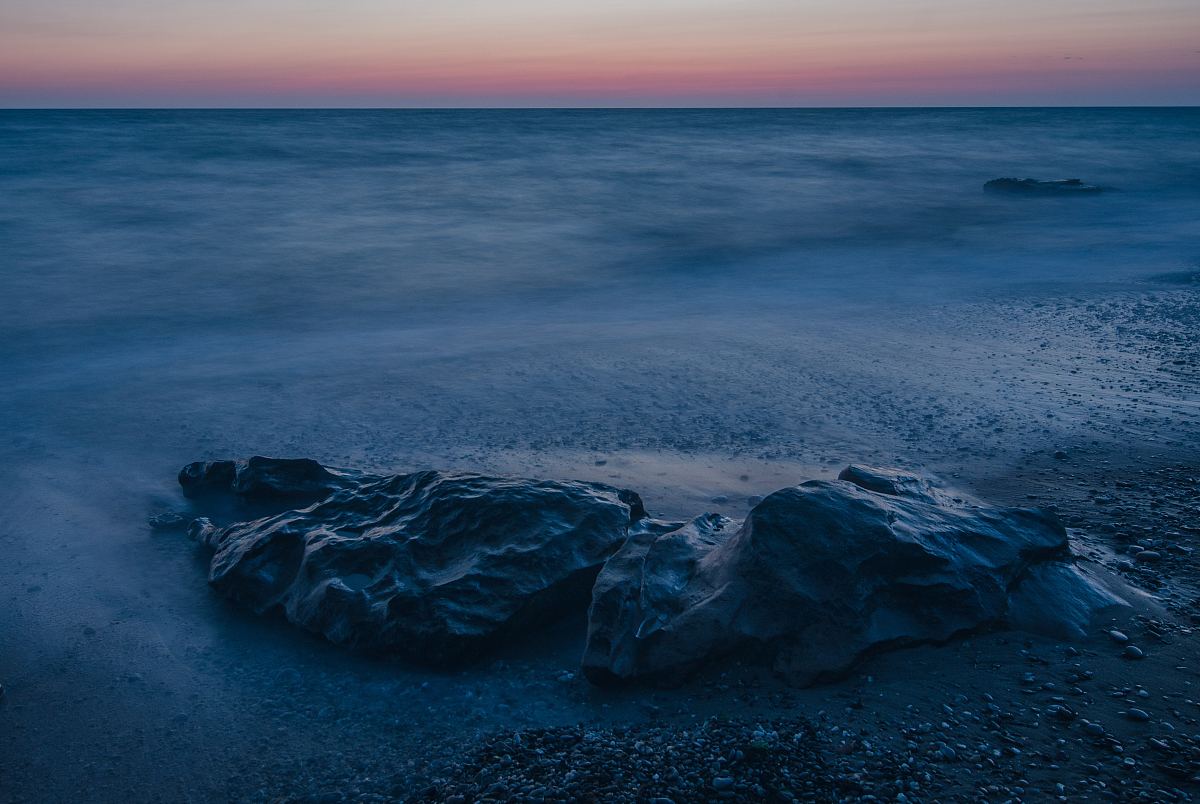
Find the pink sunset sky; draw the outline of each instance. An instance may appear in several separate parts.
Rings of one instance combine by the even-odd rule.
[[[1009,0],[1005,3],[970,0],[660,0],[588,2],[581,0],[392,0],[177,0],[6,0],[0,7],[0,106],[763,106],[998,105],[1190,105],[1200,103],[1200,2],[1193,0]]]

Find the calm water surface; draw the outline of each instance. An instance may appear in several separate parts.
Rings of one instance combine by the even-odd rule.
[[[691,516],[719,495],[737,516],[755,495],[853,460],[905,461],[956,472],[1124,429],[1182,439],[1195,388],[1168,395],[1153,362],[1116,364],[1091,335],[1105,294],[1144,287],[1155,276],[1193,277],[1200,257],[1200,110],[692,111],[0,112],[0,590],[0,680],[9,691],[0,720],[0,775],[48,800],[222,800],[247,793],[225,785],[237,764],[274,754],[331,762],[330,747],[435,738],[447,712],[457,740],[467,699],[495,682],[435,678],[432,687],[394,667],[365,664],[219,604],[181,534],[152,534],[146,516],[183,505],[173,480],[179,465],[200,458],[282,453],[375,468],[457,467],[614,481],[642,491],[652,509]],[[984,194],[981,184],[995,176],[1076,177],[1114,189],[1094,197],[1016,198]],[[305,694],[279,688],[280,666],[300,668]],[[552,716],[575,720],[593,715],[570,704]]]

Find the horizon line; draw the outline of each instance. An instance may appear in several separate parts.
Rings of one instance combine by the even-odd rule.
[[[783,111],[798,110],[858,111],[877,110],[996,110],[1063,109],[1200,109],[1200,104],[1188,103],[1184,104],[1017,104],[975,105],[969,104],[837,105],[545,105],[445,106],[409,106],[405,105],[385,106],[329,106],[323,105],[303,106],[245,105],[233,106],[211,105],[189,106],[152,105],[76,106],[0,106],[0,112],[27,111]]]

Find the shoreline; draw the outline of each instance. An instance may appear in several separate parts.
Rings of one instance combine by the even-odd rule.
[[[822,757],[821,785],[833,784],[840,799],[879,794],[905,763],[909,800],[970,800],[1019,797],[1116,795],[1160,800],[1175,787],[1186,792],[1192,783],[1158,767],[1200,750],[1196,737],[1200,706],[1189,703],[1191,687],[1200,681],[1200,656],[1187,618],[1200,589],[1196,567],[1183,554],[1168,554],[1164,561],[1122,569],[1130,542],[1113,524],[1114,507],[1131,529],[1174,533],[1181,548],[1200,546],[1192,525],[1197,469],[1155,452],[1167,466],[1115,465],[1111,453],[1076,451],[1067,463],[1050,455],[1017,476],[994,480],[992,499],[1045,497],[1058,488],[1054,501],[1076,544],[1145,589],[1149,572],[1169,613],[1160,623],[1116,623],[1147,648],[1148,658],[1130,662],[1101,630],[1084,644],[1069,644],[1007,632],[982,633],[940,646],[915,647],[871,658],[841,681],[804,689],[787,686],[761,669],[723,662],[677,690],[632,687],[614,692],[590,689],[576,674],[581,629],[566,622],[478,666],[454,673],[426,673],[399,663],[354,657],[271,619],[255,618],[214,600],[228,626],[270,638],[277,656],[321,658],[308,670],[286,664],[267,672],[246,667],[227,678],[233,686],[265,691],[264,699],[244,701],[248,714],[279,724],[291,735],[319,723],[307,747],[228,757],[200,799],[368,800],[372,797],[439,800],[476,789],[463,769],[491,739],[510,748],[514,734],[581,727],[598,733],[596,763],[650,734],[668,744],[713,718],[735,732],[778,721],[775,728],[815,729],[818,736],[806,748]],[[397,708],[427,709],[430,719],[418,735],[386,713]],[[183,741],[216,725],[174,718],[163,732]],[[341,708],[349,679],[357,677],[354,704],[374,700],[381,710],[370,712]],[[27,711],[20,678],[3,705]],[[1150,714],[1150,723],[1135,722],[1123,714],[1132,706]],[[181,536],[159,537],[163,549],[183,551]],[[718,797],[706,775],[703,786],[676,788]],[[1066,704],[1077,716],[1066,721],[1047,713]],[[532,759],[516,751],[510,770],[515,773]],[[327,728],[343,736],[335,749],[321,737]],[[1101,506],[1090,492],[1101,489],[1112,497]],[[1103,734],[1092,734],[1082,721],[1102,724]],[[193,581],[203,587],[201,564],[195,563]],[[1169,756],[1153,741],[1173,740]],[[987,760],[984,744],[1003,754]],[[955,759],[943,756],[942,744],[952,747]],[[145,682],[119,678],[121,686]]]
[[[402,418],[409,447],[357,408],[345,413],[357,429],[330,430],[311,422],[269,436],[271,452],[302,455],[314,439],[327,463],[389,469],[427,466],[597,481],[642,489],[651,512],[680,517],[711,508],[739,518],[748,498],[856,461],[922,466],[991,503],[1055,505],[1079,545],[1164,600],[1166,628],[1131,627],[1150,655],[1138,662],[1124,660],[1102,632],[1069,657],[1066,645],[999,633],[872,658],[849,679],[796,691],[755,670],[724,666],[681,690],[597,693],[574,675],[582,645],[569,627],[537,635],[487,664],[454,674],[430,674],[402,664],[351,656],[273,621],[248,616],[216,599],[204,581],[202,563],[179,536],[153,534],[142,524],[149,515],[180,504],[173,473],[199,450],[235,453],[271,409],[241,423],[232,415],[203,418],[190,400],[160,449],[139,435],[147,457],[109,449],[135,431],[127,422],[98,432],[82,401],[54,411],[55,395],[8,404],[41,433],[11,441],[2,500],[10,519],[0,534],[7,555],[5,633],[15,635],[0,665],[6,695],[0,706],[0,765],[14,801],[170,799],[204,801],[421,796],[431,785],[454,783],[455,767],[492,736],[545,727],[688,729],[712,716],[766,722],[784,716],[825,728],[817,749],[833,776],[857,773],[891,766],[866,753],[914,755],[915,799],[978,800],[982,782],[989,798],[1081,796],[1109,793],[1158,799],[1173,786],[1154,740],[1173,739],[1171,756],[1189,758],[1195,752],[1198,651],[1190,620],[1200,588],[1193,559],[1165,547],[1196,548],[1200,364],[1190,328],[1200,320],[1200,299],[1193,290],[1155,286],[1080,300],[983,303],[934,320],[954,334],[979,331],[979,337],[913,354],[906,331],[846,366],[860,384],[821,385],[836,366],[824,354],[863,346],[827,332],[811,363],[798,367],[764,358],[770,381],[794,383],[752,411],[750,427],[729,428],[754,395],[725,393],[719,383],[681,376],[680,410],[639,407],[645,421],[609,422],[588,409],[530,406],[549,419],[512,422],[512,408],[488,412],[439,442],[445,422]],[[619,365],[604,361],[580,371],[586,392],[604,388]],[[155,379],[85,400],[89,406],[124,401],[160,384]],[[1128,549],[1147,537],[1164,542],[1158,563],[1135,563]],[[983,713],[999,706],[1002,729],[1025,743],[998,742]],[[1083,730],[1082,719],[1101,723],[1123,750]],[[909,361],[909,372],[889,383],[885,358]],[[715,375],[735,382],[753,374],[721,363]],[[1002,752],[993,771],[977,748],[982,742]],[[1087,683],[1067,684],[1077,664],[1095,674]],[[807,430],[782,416],[788,411],[817,418]],[[1063,704],[1078,714],[1069,723],[1045,714]],[[937,741],[952,745],[955,761],[931,756]],[[1144,724],[1118,714],[1133,705],[1152,717]],[[553,422],[558,444],[531,434]],[[517,353],[489,378],[523,360]],[[933,387],[946,399],[926,403]],[[1053,348],[1038,347],[1055,330]],[[653,405],[676,404],[659,393]]]

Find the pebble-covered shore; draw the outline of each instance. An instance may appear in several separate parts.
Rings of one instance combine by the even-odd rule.
[[[1178,464],[1138,470],[1097,467],[1084,444],[1047,458],[1035,472],[1062,492],[1061,512],[1083,550],[1163,602],[1163,617],[1139,616],[1123,624],[1097,625],[1093,638],[1082,644],[1062,644],[998,634],[984,635],[949,646],[910,651],[864,668],[858,678],[829,689],[829,704],[821,705],[817,690],[765,690],[756,681],[728,676],[702,684],[700,698],[731,696],[746,706],[764,703],[781,715],[793,707],[802,717],[739,719],[731,706],[728,717],[693,725],[658,723],[620,728],[573,728],[511,732],[486,739],[414,797],[418,800],[596,800],[589,790],[615,801],[911,801],[1192,801],[1200,796],[1200,670],[1195,661],[1193,625],[1200,620],[1200,570],[1191,558],[1200,538],[1195,497],[1200,482],[1193,467]],[[893,678],[890,684],[872,674],[912,673],[912,683]],[[941,676],[924,688],[916,681],[930,675]]]

